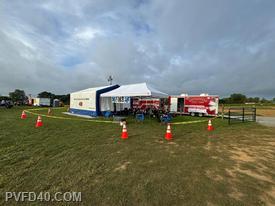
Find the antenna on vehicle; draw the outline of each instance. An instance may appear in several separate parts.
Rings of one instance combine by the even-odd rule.
[[[110,75],[107,80],[108,81],[110,85],[112,85],[113,77]]]

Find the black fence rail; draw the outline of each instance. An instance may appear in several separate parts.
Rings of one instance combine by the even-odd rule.
[[[226,115],[228,118],[228,123],[231,124],[234,122],[256,122],[256,108],[254,107],[240,107],[242,108],[233,107],[228,109],[228,115]]]

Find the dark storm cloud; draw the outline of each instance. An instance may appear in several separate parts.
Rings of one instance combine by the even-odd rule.
[[[113,74],[116,83],[120,84],[141,82],[145,81],[166,92],[177,94],[182,92],[193,93],[203,92],[227,95],[233,92],[240,92],[252,95],[271,97],[275,96],[274,78],[275,74],[274,62],[275,56],[275,2],[271,0],[237,0],[227,1],[219,0],[151,1],[114,1],[110,0],[87,1],[0,1],[0,73],[0,93],[5,94],[16,88],[21,88],[33,94],[46,90],[58,93],[64,93],[94,86],[107,84],[106,77]]]

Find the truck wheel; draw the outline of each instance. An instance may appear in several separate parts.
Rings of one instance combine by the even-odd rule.
[[[199,117],[203,117],[203,113],[199,113]]]
[[[192,111],[191,116],[194,117],[195,115],[194,111],[193,113]]]

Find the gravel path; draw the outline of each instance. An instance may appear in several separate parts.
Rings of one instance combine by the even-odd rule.
[[[267,126],[275,127],[275,117],[267,117],[257,116],[257,122],[259,122],[259,123],[264,125]]]

